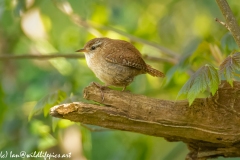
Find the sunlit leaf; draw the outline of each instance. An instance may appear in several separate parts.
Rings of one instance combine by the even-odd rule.
[[[232,86],[233,86],[233,81],[234,75],[239,77],[239,75],[234,73],[236,70],[240,70],[240,52],[238,52],[232,55],[229,55],[222,63],[220,66],[219,74],[222,76],[224,75],[224,76],[229,84]]]
[[[200,43],[199,43],[198,47],[196,49],[188,60],[187,62],[191,64],[192,66],[190,67],[194,67],[196,69],[200,67],[201,66],[202,66],[208,62],[211,62],[213,58],[210,52],[210,43],[209,43],[205,41],[204,41]]]
[[[179,92],[178,95],[179,96],[183,94],[186,94],[189,101],[189,105],[191,105],[194,100],[197,96],[198,94],[204,91],[209,88],[212,94],[213,95],[214,95],[218,88],[220,81],[217,69],[210,65],[206,65],[202,67],[197,71],[191,77],[184,85]]]
[[[39,114],[43,109],[44,111],[44,115],[46,116],[49,111],[50,108],[55,105],[59,104],[67,97],[66,93],[60,90],[58,91],[57,91],[46,96],[39,101],[38,102],[33,109],[29,115],[28,119],[30,120],[31,119],[33,115]]]
[[[223,54],[220,50],[219,46],[218,46],[215,44],[209,44],[209,45],[211,52],[211,53],[218,64],[222,62],[224,58]]]

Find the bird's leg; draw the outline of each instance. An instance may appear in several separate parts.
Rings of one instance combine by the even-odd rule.
[[[104,97],[104,93],[103,92],[104,88],[107,88],[109,86],[107,85],[103,85],[103,86],[95,82],[93,82],[94,85],[100,89],[102,98],[102,102],[103,102],[105,98]]]

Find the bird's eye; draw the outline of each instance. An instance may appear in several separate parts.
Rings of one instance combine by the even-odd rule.
[[[91,46],[91,50],[95,50],[97,48],[95,46]]]

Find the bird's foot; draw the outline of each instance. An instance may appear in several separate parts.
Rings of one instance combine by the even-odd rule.
[[[92,83],[96,86],[96,87],[100,89],[102,98],[102,102],[103,102],[105,98],[104,99],[104,95],[103,90],[109,87],[106,86],[108,85],[101,85],[95,82]]]

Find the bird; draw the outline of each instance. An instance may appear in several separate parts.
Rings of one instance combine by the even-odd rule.
[[[76,52],[82,52],[85,54],[85,58],[87,62],[88,67],[93,71],[97,78],[101,80],[105,84],[103,87],[113,86],[118,87],[123,87],[122,91],[124,91],[128,85],[132,82],[137,75],[144,74],[149,74],[155,77],[165,77],[164,73],[152,67],[144,61],[141,54],[136,47],[129,42],[122,40],[116,39],[112,39],[105,37],[100,38],[95,38],[87,42],[82,49],[77,50]],[[102,86],[99,83],[98,86]]]

